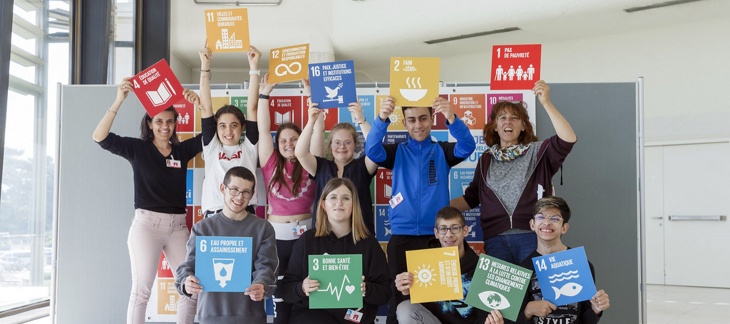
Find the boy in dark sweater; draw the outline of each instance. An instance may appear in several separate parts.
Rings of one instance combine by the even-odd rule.
[[[457,246],[459,251],[464,299],[458,300],[425,303],[419,304],[411,304],[410,299],[406,299],[398,304],[396,313],[399,323],[437,323],[470,324],[478,323],[499,324],[504,323],[503,318],[497,309],[489,313],[466,304],[464,300],[469,289],[479,258],[475,252],[465,244],[465,238],[468,233],[469,229],[462,214],[456,208],[447,206],[437,212],[434,233],[436,237],[429,244],[431,248]],[[404,295],[409,295],[414,279],[413,273],[405,272],[396,275],[395,286]]]
[[[554,196],[549,196],[539,200],[534,207],[534,217],[530,222],[530,227],[537,235],[538,249],[521,262],[521,266],[534,271],[523,304],[522,311],[516,323],[536,323],[575,324],[598,323],[604,310],[610,307],[609,295],[603,290],[599,290],[590,300],[561,306],[557,306],[548,301],[544,300],[534,269],[532,258],[563,251],[570,249],[561,242],[561,236],[567,232],[569,227],[568,222],[571,216],[571,211],[564,199]],[[595,278],[593,265],[589,262],[591,272]]]

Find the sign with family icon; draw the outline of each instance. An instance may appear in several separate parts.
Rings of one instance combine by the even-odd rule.
[[[244,292],[251,284],[252,255],[253,251],[252,244],[252,238],[246,237],[204,236],[196,236],[196,243],[195,270],[195,275],[199,280],[204,291],[209,292]]]
[[[465,302],[472,306],[486,311],[490,311],[495,309],[500,311],[504,318],[515,321],[519,313],[530,279],[532,275],[532,271],[484,254],[481,254],[479,259]]]
[[[392,57],[390,65],[390,94],[395,100],[395,106],[409,106],[428,107],[432,106],[434,99],[439,96],[439,88],[440,58],[436,57]]]
[[[361,284],[362,282],[362,255],[358,254],[330,254],[326,255],[309,255],[309,278],[319,282],[319,289],[310,293],[309,300],[309,309],[335,308],[359,308],[363,305]]]
[[[490,85],[490,90],[530,90],[534,87],[534,83],[540,79],[541,48],[541,44],[524,44],[522,45],[497,45],[493,46],[492,55],[492,61]]]
[[[153,117],[174,104],[184,100],[182,86],[172,71],[165,59],[162,59],[133,77],[129,80],[133,86],[133,91],[149,115]]]
[[[317,103],[319,108],[332,108],[347,107],[349,103],[357,102],[356,87],[354,69],[354,62],[351,60],[347,61],[331,62],[309,64],[309,75],[311,90],[311,101]]]
[[[591,299],[596,293],[595,285],[588,261],[583,247],[578,247],[555,253],[538,257],[532,259],[535,269],[536,275],[542,291],[543,299],[549,301],[558,306],[579,302]]]

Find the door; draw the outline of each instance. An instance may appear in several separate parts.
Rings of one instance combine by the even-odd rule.
[[[665,284],[664,243],[664,180],[663,153],[664,147],[660,146],[655,146],[651,147],[646,147],[644,152],[645,162],[644,174],[645,178],[645,226],[646,252],[645,256],[646,266],[646,280],[648,284],[657,284],[661,285]]]
[[[665,146],[663,152],[664,213],[663,217],[664,231],[665,283],[669,285],[680,285],[730,288],[730,278],[727,274],[728,260],[728,246],[730,246],[730,224],[727,219],[730,199],[730,145],[726,142],[701,144]],[[649,222],[654,215],[648,213]]]

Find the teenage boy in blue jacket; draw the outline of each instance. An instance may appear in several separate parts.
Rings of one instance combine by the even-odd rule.
[[[387,247],[388,267],[392,277],[407,270],[405,255],[405,251],[428,248],[428,242],[433,236],[433,227],[438,209],[449,205],[449,170],[461,162],[472,154],[476,146],[474,139],[468,128],[452,111],[449,100],[439,97],[435,99],[432,107],[402,107],[404,118],[403,122],[408,131],[407,142],[392,144],[382,144],[383,139],[390,124],[389,116],[393,113],[396,104],[394,98],[388,97],[381,104],[379,115],[375,120],[366,140],[366,156],[379,165],[392,170],[392,194],[390,202],[389,215],[392,234]],[[433,115],[441,113],[445,118],[449,132],[457,142],[446,142],[431,140],[431,128],[434,122]],[[396,307],[403,298],[392,285],[394,297],[389,305],[388,323],[396,323],[395,311]]]

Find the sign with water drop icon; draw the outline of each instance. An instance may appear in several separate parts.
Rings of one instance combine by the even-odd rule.
[[[209,292],[244,292],[251,284],[252,254],[252,238],[246,237],[204,236],[197,236],[196,241],[195,275],[199,280],[204,291]]]
[[[543,299],[547,300],[558,306],[579,302],[591,299],[596,293],[595,285],[588,261],[583,247],[578,247],[559,252],[538,257],[532,259],[535,268],[535,272],[543,295]]]
[[[439,96],[440,58],[436,57],[392,57],[390,64],[390,94],[395,100],[395,106],[431,107],[435,99]]]

